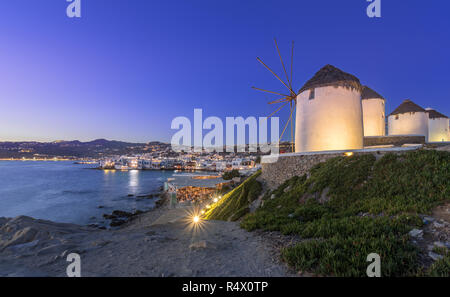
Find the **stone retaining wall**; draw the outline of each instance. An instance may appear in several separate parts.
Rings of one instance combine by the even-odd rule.
[[[397,136],[382,136],[364,137],[364,146],[366,147],[370,146],[385,145],[389,145],[400,146],[404,144],[424,144],[425,142],[425,136],[414,136],[401,135]]]
[[[276,159],[263,157],[262,162],[262,171],[260,179],[271,190],[275,189],[287,180],[295,176],[302,176],[308,173],[312,167],[319,163],[324,162],[331,158],[345,155],[346,151],[330,151],[331,152],[301,153],[281,155]],[[347,152],[351,152],[355,155],[372,154],[378,159],[387,153],[403,153],[405,152],[419,149],[421,145],[415,147],[393,148],[372,149],[368,149],[347,151]]]
[[[283,156],[279,157],[277,162],[271,163],[262,163],[262,173],[260,178],[264,181],[268,188],[272,190],[278,187],[285,181],[295,176],[301,176],[309,172],[310,169],[317,164],[325,161],[331,158],[344,155],[341,153],[337,153],[333,154],[317,154],[309,155]]]

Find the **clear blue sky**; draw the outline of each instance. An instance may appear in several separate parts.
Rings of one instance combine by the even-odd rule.
[[[0,6],[0,140],[89,140],[100,138],[144,142],[154,140],[169,141],[174,131],[169,129],[172,119],[177,116],[192,117],[194,108],[203,108],[205,116],[265,116],[274,109],[265,103],[274,97],[251,90],[252,85],[280,91],[284,88],[254,59],[259,56],[281,74],[281,67],[273,43],[273,37],[277,38],[284,57],[288,58],[291,40],[295,40],[294,86],[298,90],[322,65],[332,64],[352,74],[387,98],[387,114],[408,97],[425,108],[430,106],[450,116],[450,1],[408,1],[382,0],[382,19],[369,19],[365,13],[368,3],[364,0],[276,0],[181,0],[177,1],[127,0],[82,0],[82,19],[69,19],[64,12],[68,3],[64,0],[1,0]],[[285,112],[280,114],[282,121],[289,115]]]

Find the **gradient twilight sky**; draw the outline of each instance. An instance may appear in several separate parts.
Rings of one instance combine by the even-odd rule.
[[[251,90],[251,85],[284,92],[283,86],[255,60],[257,55],[282,75],[281,67],[273,42],[275,36],[286,61],[289,57],[290,41],[295,39],[294,85],[297,90],[325,64],[332,64],[355,76],[387,98],[387,114],[407,98],[424,107],[432,107],[450,116],[450,1],[382,0],[382,19],[371,19],[366,16],[366,0],[225,0],[82,0],[82,19],[69,19],[64,12],[68,4],[65,0],[0,0],[0,140],[30,140],[45,141],[78,139],[83,141],[102,138],[138,142],[157,140],[169,141],[175,131],[170,129],[171,120],[177,116],[193,117],[193,108],[203,108],[204,116],[267,116],[275,107],[265,104],[275,97]],[[287,110],[280,114],[282,124],[288,115]]]

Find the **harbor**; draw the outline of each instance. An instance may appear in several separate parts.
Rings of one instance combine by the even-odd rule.
[[[255,171],[259,169],[258,157],[253,155],[243,157],[234,155],[234,153],[225,156],[217,154],[193,154],[183,154],[173,157],[166,157],[142,155],[132,156],[116,156],[104,158],[97,161],[99,165],[98,169],[113,170],[168,170],[189,171],[222,172],[233,170],[250,171]]]
[[[231,189],[235,182],[232,180],[225,180],[219,175],[200,175],[180,174],[176,174],[167,181],[164,185],[164,189],[170,197],[170,204],[173,208],[179,203],[186,203],[194,205],[201,205],[210,199],[214,196],[219,197],[224,192]]]

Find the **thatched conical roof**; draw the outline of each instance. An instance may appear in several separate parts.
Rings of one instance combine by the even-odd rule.
[[[339,69],[331,65],[326,65],[321,69],[300,89],[299,93],[305,92],[305,90],[328,86],[340,86],[348,88],[356,89],[360,91],[363,89],[358,78]]]
[[[403,114],[403,113],[416,112],[426,112],[426,110],[421,107],[410,100],[404,100],[401,105],[396,108],[390,115]]]
[[[428,113],[430,119],[443,118],[448,118],[447,116],[441,113],[440,113],[433,109],[430,109],[425,111]]]
[[[362,94],[361,95],[363,100],[366,99],[381,99],[385,100],[385,98],[376,92],[372,89],[367,86],[363,86]]]

